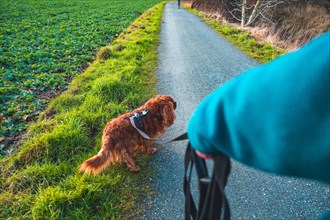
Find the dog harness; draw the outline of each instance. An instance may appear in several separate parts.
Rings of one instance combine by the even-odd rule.
[[[137,121],[137,122],[140,127],[142,131],[145,131],[145,128],[143,124],[142,119],[146,114],[147,116],[148,110],[144,110],[140,112],[135,112],[131,118],[133,117],[134,122]]]

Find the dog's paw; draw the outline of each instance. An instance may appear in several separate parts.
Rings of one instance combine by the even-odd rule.
[[[139,166],[135,166],[133,167],[129,167],[129,170],[132,172],[137,172],[141,169],[140,168]]]
[[[148,152],[149,154],[153,154],[156,153],[157,149],[155,148],[148,148]]]

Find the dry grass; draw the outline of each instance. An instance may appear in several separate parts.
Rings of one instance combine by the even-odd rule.
[[[271,12],[273,23],[260,20],[254,27],[247,27],[243,29],[248,32],[261,43],[269,43],[273,46],[288,51],[293,50],[299,47],[309,41],[316,36],[330,29],[330,12],[329,7],[330,3],[308,3],[299,2],[295,3],[282,5]],[[222,23],[226,23],[236,28],[240,28],[240,24],[230,22],[231,18],[219,8],[219,3],[211,2],[208,0],[184,0],[183,4],[190,8],[193,6],[202,11],[214,19],[218,20]]]
[[[316,36],[330,29],[330,14],[327,10],[325,6],[308,4],[306,5],[292,5],[289,7],[283,7],[282,10],[275,16],[278,16],[275,23],[271,25],[263,23],[253,28],[250,28],[250,31],[253,35],[270,43],[286,50],[289,51],[297,48],[309,41]]]

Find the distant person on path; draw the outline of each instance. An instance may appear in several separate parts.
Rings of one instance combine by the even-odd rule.
[[[178,9],[180,9],[180,2],[182,1],[178,0]]]
[[[307,178],[330,184],[330,31],[318,37],[296,51],[284,55],[266,64],[247,71],[214,91],[200,103],[191,116],[188,125],[188,136],[192,146],[201,157],[208,158],[217,152],[221,152],[234,159],[254,168],[273,173],[283,175]]]

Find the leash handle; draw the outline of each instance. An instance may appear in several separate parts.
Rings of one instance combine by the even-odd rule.
[[[183,186],[184,186],[185,204],[185,220],[189,220],[191,219],[196,220],[213,219],[211,220],[219,219],[230,220],[230,210],[228,201],[225,194],[224,188],[226,186],[231,167],[229,158],[222,154],[213,155],[214,166],[212,176],[209,176],[205,160],[199,157],[191,147],[189,142],[188,145],[185,156],[184,165],[185,174]],[[190,184],[193,166],[195,166],[199,182],[199,205],[197,209],[191,193],[191,188]]]

